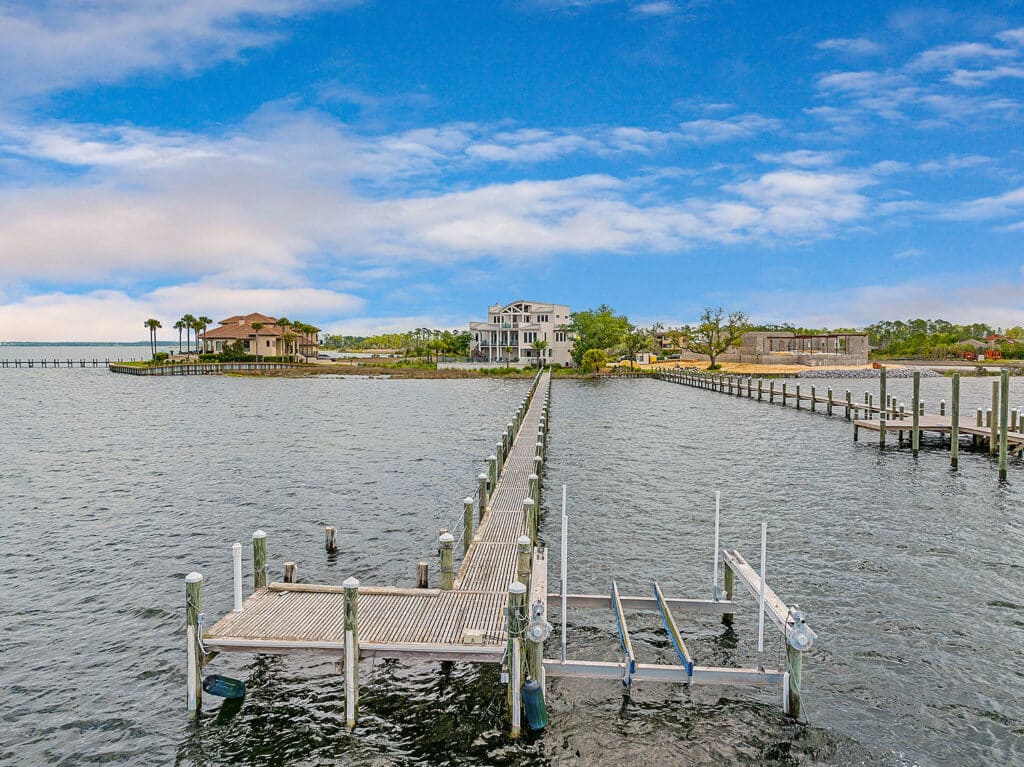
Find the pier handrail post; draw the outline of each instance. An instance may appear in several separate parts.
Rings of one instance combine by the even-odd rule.
[[[535,545],[537,539],[538,519],[538,510],[532,498],[525,498],[522,503],[524,516],[526,521],[527,533]]]
[[[796,383],[795,389],[796,403],[796,409],[799,410],[801,409],[801,387],[799,383]]]
[[[350,577],[343,582],[344,594],[344,619],[345,639],[344,643],[345,657],[346,719],[347,728],[351,729],[355,728],[358,709],[359,670],[358,623],[358,595],[359,581],[354,577]]]
[[[518,538],[517,543],[517,580],[530,590],[530,579],[532,568],[532,541],[529,536],[523,535]]]
[[[473,539],[474,527],[473,517],[474,513],[474,499],[471,497],[466,497],[463,502],[464,506],[464,524],[463,539],[464,553],[467,552]]]
[[[951,458],[951,468],[957,469],[958,465],[959,443],[960,378],[960,373],[954,373],[952,377],[951,410],[950,444]]]
[[[232,546],[233,572],[233,612],[242,612],[242,546],[240,542],[235,542]]]
[[[257,530],[252,534],[253,556],[253,585],[254,591],[258,591],[267,587],[266,571],[267,563],[267,535],[265,531],[261,530]]]
[[[782,385],[782,406],[785,407],[787,398],[787,382],[783,380]]]
[[[510,736],[514,739],[518,738],[521,732],[522,678],[523,659],[522,654],[522,645],[526,627],[527,589],[525,585],[517,581],[511,583],[508,588],[507,627],[508,638],[509,688],[509,698],[511,718]]]
[[[497,455],[490,455],[488,458],[488,491],[489,495],[494,492],[498,481],[497,460]]]
[[[999,479],[1004,482],[1007,477],[1007,461],[1009,418],[1009,371],[1004,368],[1000,374],[999,430]]]
[[[851,417],[852,395],[851,390],[847,389],[845,395],[845,419],[850,421]]]
[[[995,456],[998,449],[999,432],[998,431],[998,417],[1000,402],[1000,381],[992,381],[992,407],[990,413],[990,431],[989,452],[990,456]]]
[[[448,532],[444,532],[439,537],[440,571],[440,588],[443,590],[452,590],[454,578],[454,536]]]
[[[478,489],[479,519],[482,522],[486,513],[488,499],[487,482],[487,476],[484,472],[478,475]]]
[[[203,577],[200,573],[192,571],[185,578],[186,603],[187,667],[187,709],[192,719],[196,716],[202,705],[202,670],[203,656],[201,641],[202,585]]]
[[[879,399],[880,411],[879,418],[880,422],[879,441],[879,448],[884,450],[886,443],[887,409],[888,409],[887,394],[887,368],[883,365],[879,371]]]
[[[540,497],[540,488],[539,475],[535,473],[531,473],[528,477],[529,496],[533,499],[539,509]]]
[[[833,391],[831,386],[827,388],[827,406],[826,411],[828,416],[833,416]]]
[[[812,384],[811,389],[810,409],[812,412],[816,412],[817,397],[816,394],[816,386]]]
[[[913,375],[912,414],[912,452],[915,457],[918,455],[920,443],[920,410],[919,406],[920,396],[920,372],[916,370]]]

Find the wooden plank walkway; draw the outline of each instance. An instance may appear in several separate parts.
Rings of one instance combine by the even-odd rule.
[[[818,392],[819,387],[814,383],[789,380],[780,381],[757,379],[748,376],[714,375],[684,371],[660,371],[652,376],[657,379],[734,396],[779,404],[826,415],[840,414],[853,423],[855,440],[860,428],[880,433],[884,421],[886,433],[911,432],[913,427],[913,412],[900,412],[893,401],[887,409],[883,403],[875,402],[873,396],[865,392],[864,401],[855,401],[850,390],[846,389],[843,398],[836,398],[831,387],[827,387],[824,396]],[[980,410],[971,416],[961,415],[959,419],[959,437],[972,437],[983,443],[990,441],[993,435],[992,424],[979,423],[982,417]],[[1024,419],[1015,408],[1009,408],[1011,419],[1006,433],[1008,449],[1017,454],[1024,453]],[[921,432],[948,434],[952,432],[952,416],[947,414],[926,414],[922,412],[918,417],[918,427]],[[886,413],[888,420],[879,420],[880,413]],[[996,414],[990,413],[985,417],[996,418]]]
[[[517,540],[528,532],[522,501],[529,495],[529,477],[534,471],[538,429],[551,376],[545,372],[536,378],[533,395],[488,501],[483,520],[465,555],[452,590],[360,586],[358,590],[359,650],[364,657],[405,657],[500,662],[508,640],[504,609],[508,603],[509,584],[517,579]],[[240,612],[229,613],[202,634],[207,651],[312,652],[341,655],[344,651],[344,588],[330,585],[274,583],[257,591],[245,601]]]

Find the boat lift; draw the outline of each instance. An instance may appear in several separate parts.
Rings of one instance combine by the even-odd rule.
[[[560,600],[562,635],[561,658],[543,660],[543,676],[618,679],[627,689],[635,682],[662,682],[692,685],[732,685],[777,687],[781,693],[783,712],[799,719],[802,654],[811,648],[816,637],[797,605],[789,606],[765,583],[767,523],[762,523],[760,574],[734,549],[719,549],[720,495],[716,492],[714,573],[711,599],[670,599],[665,596],[659,583],[654,583],[652,597],[622,596],[617,581],[612,581],[610,595],[568,593],[567,544],[568,523],[565,490],[563,486],[561,558],[561,593],[548,594],[548,603]],[[756,668],[701,666],[695,662],[677,625],[675,614],[684,613],[720,615],[723,624],[731,625],[736,606],[734,588],[737,580],[759,603],[758,664]],[[567,659],[567,611],[574,608],[610,609],[614,615],[622,656],[618,662]],[[680,663],[674,664],[637,662],[626,619],[627,611],[659,612]],[[768,669],[763,664],[765,615],[786,640],[786,659],[784,667]],[[718,581],[719,553],[724,563],[724,595],[719,598]]]

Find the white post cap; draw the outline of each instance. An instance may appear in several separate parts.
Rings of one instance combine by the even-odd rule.
[[[478,476],[478,480],[485,480],[485,482],[488,478],[488,475],[485,473],[480,473]]]
[[[261,529],[259,529],[253,533],[252,536],[253,539],[257,539],[266,538],[267,536],[266,532]]]
[[[349,576],[342,584],[345,589],[357,589],[360,584],[359,580],[353,576]]]
[[[526,594],[526,585],[520,582],[516,581],[509,584],[508,591],[512,594]]]
[[[474,499],[471,497],[465,497],[464,500],[464,504],[470,504],[474,503]]]
[[[533,499],[529,498],[525,498],[523,501],[524,508],[526,506],[532,506],[535,504],[534,503]]]
[[[454,543],[454,538],[452,534],[447,531],[439,536],[439,540],[442,544],[449,543]]]
[[[532,541],[530,537],[524,535],[520,536],[517,542],[519,546],[527,546],[532,545]]]
[[[495,461],[497,460],[497,456],[493,454],[488,456],[488,461]]]
[[[232,550],[235,551],[240,551],[242,547],[241,543],[240,542],[236,542],[232,544]]]
[[[538,480],[539,477],[536,473],[532,473],[528,476],[528,480]]]
[[[195,583],[202,582],[203,577],[200,573],[193,571],[186,575],[185,578],[186,583]]]

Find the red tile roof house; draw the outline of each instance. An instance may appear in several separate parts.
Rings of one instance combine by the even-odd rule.
[[[246,315],[238,315],[219,321],[219,327],[206,331],[202,336],[204,353],[221,353],[225,346],[239,340],[244,342],[248,353],[254,355],[258,353],[260,357],[284,357],[296,355],[300,362],[303,357],[315,360],[319,352],[318,335],[319,327],[308,333],[297,333],[291,328],[278,326],[276,318],[258,313]],[[258,332],[252,327],[253,323],[263,323]]]

